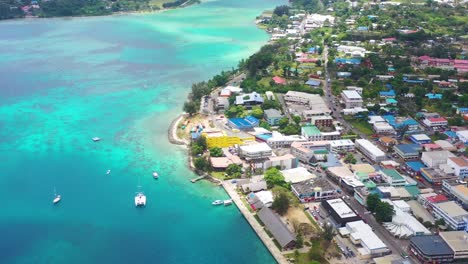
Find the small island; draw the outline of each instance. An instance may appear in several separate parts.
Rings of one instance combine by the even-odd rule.
[[[199,0],[117,0],[113,1],[105,0],[99,0],[93,1],[87,0],[83,1],[77,0],[23,0],[21,1],[7,1],[0,2],[0,19],[26,18],[37,17],[58,17],[81,16],[101,16],[121,13],[138,12],[153,12],[168,9],[182,7],[197,3],[199,3]]]
[[[443,257],[452,261],[458,253],[450,248],[460,240],[451,238],[465,234],[466,224],[460,216],[468,217],[467,204],[460,201],[456,189],[468,190],[462,168],[468,168],[468,84],[468,61],[466,57],[466,6],[444,1],[388,2],[375,3],[366,1],[350,2],[341,1],[293,0],[289,6],[280,6],[259,16],[256,24],[271,34],[271,41],[250,57],[241,61],[236,69],[218,74],[208,81],[193,84],[190,95],[183,108],[184,112],[171,126],[170,141],[188,146],[189,166],[202,178],[210,180],[223,187],[278,263],[386,263],[411,260],[415,263],[436,261],[439,255],[421,251],[428,245],[436,247],[443,243]]]

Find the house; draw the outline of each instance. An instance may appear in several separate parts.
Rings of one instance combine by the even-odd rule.
[[[294,247],[296,243],[295,238],[291,231],[287,227],[281,220],[279,216],[267,207],[263,207],[263,208],[259,210],[257,214],[260,219],[265,226],[266,229],[270,231],[270,232],[279,244],[283,250],[295,248]]]
[[[265,120],[266,119],[268,123],[268,124],[272,126],[276,126],[279,124],[279,120],[283,118],[284,116],[279,110],[273,109],[268,109],[264,111]]]
[[[362,107],[363,101],[361,96],[358,92],[351,90],[344,90],[343,92],[342,90],[341,96],[346,106],[346,108],[349,108]]]
[[[281,85],[285,85],[286,84],[286,80],[285,79],[278,76],[276,76],[271,79],[273,80],[275,84]]]
[[[319,80],[313,79],[309,79],[305,84],[312,87],[319,87],[321,85],[321,81]]]
[[[260,105],[263,104],[264,100],[264,98],[259,94],[255,92],[253,92],[249,94],[245,94],[237,96],[236,97],[235,105],[242,105],[247,108],[249,109],[256,105]]]
[[[442,94],[439,94],[429,93],[425,95],[428,99],[432,100],[436,99],[438,100],[442,99]]]
[[[384,146],[388,147],[395,146],[393,145],[397,144],[397,140],[393,138],[385,136],[379,138],[379,142]]]
[[[258,191],[260,192],[250,193],[247,197],[247,202],[249,203],[253,210],[259,210],[264,207],[271,207],[274,199],[273,200],[273,195],[271,191]]]
[[[322,115],[324,116],[312,116],[310,120],[311,120],[311,124],[317,126],[331,127],[333,124],[333,117],[326,115]]]
[[[454,169],[455,175],[462,179],[465,179],[467,176],[468,178],[468,160],[464,158],[460,157],[449,157],[447,160],[447,165]]]
[[[217,97],[216,102],[216,110],[225,110],[229,109],[229,105],[230,106],[228,98],[224,97]]]
[[[381,98],[395,98],[396,95],[394,90],[392,89],[393,90],[385,91],[380,91],[379,94]]]

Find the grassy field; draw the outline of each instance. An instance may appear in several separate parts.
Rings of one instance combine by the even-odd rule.
[[[351,119],[347,120],[353,127],[357,129],[362,133],[368,136],[369,136],[375,133],[374,132],[371,125],[367,122],[354,119]]]

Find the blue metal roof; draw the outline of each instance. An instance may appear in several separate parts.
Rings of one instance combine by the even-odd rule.
[[[417,172],[419,172],[421,168],[426,168],[426,167],[422,162],[418,161],[409,161],[405,163],[407,164],[406,165],[414,171]]]
[[[442,99],[442,94],[438,94],[428,93],[429,94],[424,95],[430,99]]]
[[[422,149],[420,145],[416,144],[399,144],[394,147],[398,149],[405,154],[409,154],[417,152]]]
[[[360,64],[361,62],[361,60],[356,58],[335,58],[335,63],[350,64]]]
[[[317,80],[311,80],[313,79],[309,80],[304,84],[306,84],[312,86],[319,86],[321,82]]]
[[[388,91],[381,91],[379,92],[380,96],[394,96],[392,97],[396,96],[395,92],[394,90],[390,90]]]

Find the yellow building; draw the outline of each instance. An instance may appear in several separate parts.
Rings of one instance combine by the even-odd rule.
[[[217,130],[213,131],[206,131],[202,132],[202,137],[203,135],[206,139],[208,148],[217,147],[224,148],[233,146],[237,144],[238,145],[242,145],[249,141],[255,141],[255,137],[251,136],[242,138],[238,136],[233,135],[229,136],[224,132]]]

